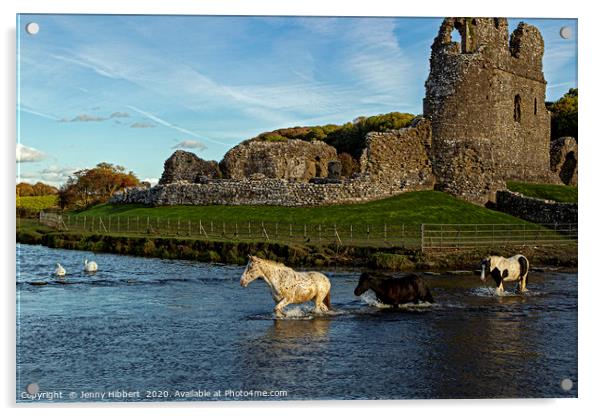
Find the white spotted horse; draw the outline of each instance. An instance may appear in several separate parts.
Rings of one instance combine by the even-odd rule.
[[[487,276],[491,275],[496,284],[496,293],[501,295],[504,291],[503,282],[518,281],[518,288],[520,292],[527,292],[527,279],[529,268],[529,262],[525,256],[519,254],[509,258],[505,258],[500,256],[490,256],[482,260],[481,265],[481,281],[485,281]]]
[[[288,267],[283,264],[253,256],[249,256],[249,262],[242,275],[240,281],[241,286],[246,287],[249,283],[258,278],[263,279],[270,288],[276,305],[274,311],[279,318],[285,315],[284,308],[290,304],[297,304],[313,300],[315,304],[315,312],[324,312],[330,310],[330,291],[331,285],[329,279],[323,274],[315,271],[303,272],[298,272]]]

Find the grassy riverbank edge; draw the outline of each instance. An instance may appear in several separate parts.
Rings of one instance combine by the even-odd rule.
[[[509,256],[520,252],[528,257],[532,265],[538,267],[557,267],[575,269],[578,263],[576,246],[546,247],[501,247],[494,252],[488,248],[467,251],[427,253],[418,250],[399,247],[378,247],[322,245],[300,245],[261,241],[216,241],[173,237],[159,238],[139,236],[105,235],[91,233],[85,234],[58,231],[39,224],[34,220],[21,220],[17,222],[16,238],[17,243],[43,245],[47,247],[170,259],[177,259],[242,265],[247,262],[247,255],[251,254],[297,267],[348,267],[367,268],[391,271],[473,270],[477,268],[480,260],[490,254]]]

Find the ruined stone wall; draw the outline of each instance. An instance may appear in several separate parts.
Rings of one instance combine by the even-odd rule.
[[[369,176],[372,181],[397,185],[407,189],[417,190],[422,189],[433,189],[434,179],[430,160],[431,142],[431,130],[430,121],[426,119],[419,119],[411,126],[403,129],[384,132],[371,132],[366,135],[366,147],[361,155],[360,165],[361,173]]]
[[[281,142],[272,142],[256,140],[252,140],[241,143],[228,151],[219,165],[225,178],[236,179],[246,178],[253,174],[263,174],[268,178],[289,179],[302,182],[306,182],[313,177],[326,177],[328,173],[328,163],[333,160],[337,160],[337,153],[335,148],[320,141],[289,140]]]
[[[130,188],[115,194],[111,199],[110,203],[137,203],[151,206],[168,205],[267,205],[290,206],[311,206],[365,202],[384,198],[404,192],[403,188],[382,183],[373,182],[365,178],[343,180],[336,183],[309,183],[288,181],[280,179],[244,180],[224,179],[220,180],[207,180],[203,183],[195,183],[181,182],[164,185],[158,185],[150,189]]]
[[[549,163],[550,117],[545,107],[545,81],[542,70],[543,39],[535,27],[521,23],[509,39],[507,19],[495,18],[446,18],[432,46],[431,70],[425,85],[424,114],[432,120],[432,156],[433,170],[437,180],[437,188],[476,202],[485,202],[495,190],[507,179],[544,182],[551,181]],[[452,42],[451,35],[454,29],[458,30],[462,37],[462,43]],[[466,160],[474,161],[464,173],[458,168]],[[483,174],[489,183],[483,184]]]
[[[525,196],[519,193],[508,191],[498,191],[496,197],[496,209],[510,215],[518,217],[528,221],[543,224],[578,224],[578,205],[571,203],[563,203],[541,199],[534,198]]]
[[[568,185],[577,185],[578,181],[578,152],[577,141],[572,137],[560,137],[552,142],[551,146],[550,165],[553,174],[558,178],[559,182]]]
[[[195,154],[181,150],[177,150],[165,161],[163,173],[158,184],[163,184],[181,181],[193,182],[198,182],[202,177],[215,178],[220,178],[221,174],[217,162],[213,161],[206,161],[196,156]]]

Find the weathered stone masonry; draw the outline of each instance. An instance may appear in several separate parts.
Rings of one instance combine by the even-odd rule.
[[[433,153],[433,169],[437,182],[437,188],[476,202],[484,202],[509,179],[527,181],[550,182],[550,116],[545,106],[545,94],[546,82],[542,73],[543,39],[537,28],[521,22],[508,40],[508,20],[500,18],[446,18],[433,44],[430,62],[431,70],[426,83],[426,96],[424,100],[424,114],[432,119]],[[451,41],[453,30],[459,30],[462,39],[461,44]]]
[[[283,162],[274,169],[265,169],[258,163],[245,164],[240,161],[236,164],[232,163],[222,171],[227,179],[214,179],[203,176],[187,175],[195,180],[183,180],[172,183],[162,183],[150,189],[129,189],[112,197],[112,203],[139,203],[149,205],[261,205],[304,206],[367,202],[392,196],[411,190],[432,189],[434,179],[432,175],[428,155],[430,144],[430,124],[428,120],[420,119],[412,127],[383,133],[370,133],[361,160],[361,173],[353,178],[337,179],[325,178],[321,181],[304,182],[302,170],[293,167],[303,167],[303,158],[299,157],[292,163]],[[256,153],[266,155],[265,147],[277,145],[281,153],[288,142],[276,143],[250,142],[245,144],[244,154],[253,155],[255,146],[262,150]],[[325,144],[310,143],[331,157],[336,159],[336,151],[332,153]],[[323,176],[328,176],[328,160],[320,159],[324,166]],[[291,146],[297,147],[300,141],[292,141]],[[245,156],[243,162],[254,156]],[[235,172],[232,166],[239,166]],[[248,168],[258,165],[258,169]],[[316,160],[313,156],[307,160]],[[282,179],[284,173],[288,179]],[[286,169],[292,166],[293,170]]]
[[[269,178],[288,179],[305,182],[314,177],[326,177],[328,173],[328,162],[337,159],[337,152],[335,148],[321,141],[315,141],[311,142],[299,140],[290,140],[283,142],[257,141],[245,141],[234,147],[226,153],[220,165],[224,176],[231,179],[244,179],[255,173],[260,173]]]
[[[528,197],[516,192],[504,191],[498,191],[497,196],[496,209],[511,215],[533,222],[545,224],[577,224],[578,220],[578,205],[571,203],[564,203]]]
[[[318,184],[288,181],[280,179],[265,178],[257,181],[224,179],[220,180],[208,180],[204,183],[195,183],[181,182],[164,185],[158,185],[150,189],[132,188],[115,196],[112,202],[121,203],[135,203],[153,206],[168,205],[267,205],[290,206],[308,206],[325,205],[337,203],[359,203],[384,198],[398,194],[402,192],[401,188],[360,179],[353,179],[343,180],[339,183],[330,183]]]

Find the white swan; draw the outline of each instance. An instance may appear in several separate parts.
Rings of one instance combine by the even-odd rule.
[[[87,272],[96,272],[98,268],[98,267],[97,263],[93,261],[88,261],[86,258],[84,261],[84,271]]]
[[[66,272],[66,270],[59,264],[61,263],[56,263],[55,275],[60,276],[65,276]]]

